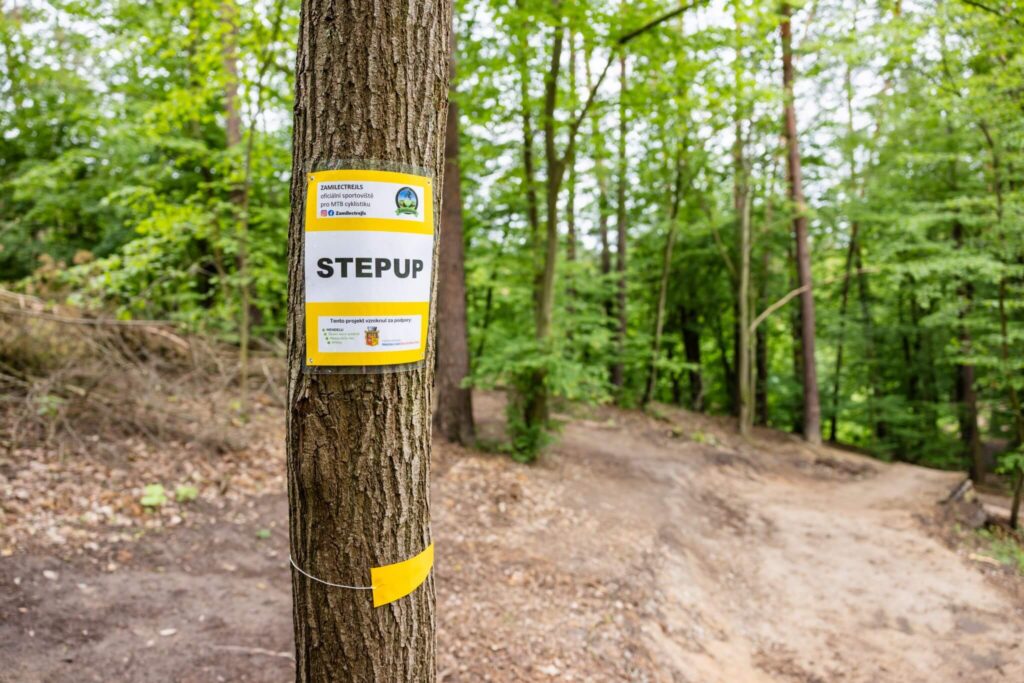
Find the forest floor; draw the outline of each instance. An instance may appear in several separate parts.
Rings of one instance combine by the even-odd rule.
[[[991,558],[947,517],[940,504],[962,475],[878,461],[827,447],[813,450],[789,435],[760,429],[749,443],[739,439],[730,421],[658,405],[654,416],[609,408],[579,409],[565,420],[558,441],[531,467],[503,457],[436,444],[432,491],[436,560],[439,681],[683,681],[697,683],[876,681],[1024,681],[1024,586],[1020,577]],[[239,451],[204,459],[123,444],[121,457],[24,455],[0,463],[0,680],[21,683],[40,681],[289,681],[293,667],[281,408],[267,404],[248,422],[246,443]],[[153,512],[137,505],[142,483],[194,481],[202,494],[193,502],[171,500]],[[482,437],[495,440],[502,430],[503,398],[497,394],[477,394],[475,407]]]

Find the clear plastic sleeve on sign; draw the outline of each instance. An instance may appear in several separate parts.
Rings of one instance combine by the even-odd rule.
[[[435,270],[437,192],[431,170],[378,160],[350,160],[316,164],[305,172],[302,251],[303,277],[302,329],[305,333],[305,371],[311,373],[373,374],[403,372],[420,368],[425,362]]]

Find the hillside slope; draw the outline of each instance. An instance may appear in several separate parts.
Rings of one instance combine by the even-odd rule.
[[[504,458],[438,445],[432,493],[436,534],[440,681],[687,681],[698,683],[757,681],[1024,681],[1024,603],[1003,571],[943,544],[934,512],[959,475],[888,464],[826,448],[813,451],[788,435],[760,430],[750,444],[740,441],[726,421],[659,406],[660,418],[601,408],[567,419],[559,440],[534,467],[520,466]],[[0,681],[281,681],[291,676],[290,583],[287,565],[286,504],[280,476],[283,457],[273,446],[265,458],[234,458],[254,470],[233,474],[266,484],[241,497],[202,498],[174,528],[151,529],[134,541],[122,532],[110,544],[24,544],[0,562]],[[482,433],[493,438],[501,431],[502,397],[485,393],[475,398]],[[280,434],[265,426],[260,441],[281,444]],[[20,485],[16,471],[6,478],[7,487]]]

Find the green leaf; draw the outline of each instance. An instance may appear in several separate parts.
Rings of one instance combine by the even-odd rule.
[[[142,496],[139,503],[145,507],[156,508],[163,506],[167,501],[167,497],[163,486],[159,484],[152,484],[144,487]]]
[[[197,499],[199,492],[196,487],[189,485],[178,485],[175,490],[175,498],[178,503],[185,503],[193,501]]]

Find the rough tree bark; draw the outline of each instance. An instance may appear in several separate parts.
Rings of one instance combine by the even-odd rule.
[[[440,179],[443,164],[451,11],[450,0],[413,3],[385,0],[334,3],[329,0],[303,0],[297,53],[289,246],[288,395],[287,465],[292,558],[306,571],[329,582],[368,586],[370,568],[406,560],[423,551],[430,543],[428,481],[431,448],[429,407],[435,354],[432,338],[428,336],[426,361],[419,369],[393,374],[347,375],[303,374],[303,218],[307,172],[339,159],[381,160],[428,168]],[[292,572],[297,681],[429,681],[435,678],[434,586],[432,576],[408,596],[375,610],[369,592],[329,587]],[[440,215],[436,193],[434,216]]]
[[[794,102],[794,78],[791,23],[792,8],[785,1],[782,5],[783,20],[780,26],[783,68],[785,135],[787,146],[787,163],[789,194],[795,212],[793,220],[796,245],[796,255],[799,286],[808,288],[801,294],[800,312],[803,392],[803,433],[806,440],[813,444],[821,444],[820,406],[815,357],[815,309],[805,200],[803,195],[801,162]]]
[[[460,188],[459,137],[458,104],[451,98],[448,105],[447,124],[444,153],[445,159],[441,222],[438,282],[437,343],[438,348],[435,384],[436,396],[433,415],[434,427],[447,441],[470,445],[474,438],[471,391],[461,384],[470,371],[467,323],[462,206]],[[450,77],[454,78],[454,55],[451,61]]]

